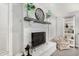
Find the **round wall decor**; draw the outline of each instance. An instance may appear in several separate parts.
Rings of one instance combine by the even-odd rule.
[[[42,21],[44,21],[45,16],[43,10],[41,8],[37,8],[35,12],[35,16],[37,20]]]

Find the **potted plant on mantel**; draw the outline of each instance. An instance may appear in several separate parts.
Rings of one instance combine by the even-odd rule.
[[[34,11],[36,7],[35,6],[33,3],[27,3],[26,5],[25,3],[26,14],[27,12],[27,17],[34,18],[35,17],[34,14],[35,11]]]

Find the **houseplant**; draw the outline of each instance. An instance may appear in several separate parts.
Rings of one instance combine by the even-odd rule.
[[[33,17],[35,17],[34,12],[36,11],[34,11],[36,7],[35,6],[33,3],[27,3],[26,5],[25,3],[26,14],[27,12],[27,17],[35,18]]]

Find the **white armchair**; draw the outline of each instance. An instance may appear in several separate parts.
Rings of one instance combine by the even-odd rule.
[[[71,48],[69,46],[70,42],[63,37],[59,37],[55,39],[56,44],[57,42],[57,48],[60,50],[67,49]]]

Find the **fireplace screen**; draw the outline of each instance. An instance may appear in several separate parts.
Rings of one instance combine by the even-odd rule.
[[[32,35],[31,39],[32,37],[32,48],[42,44],[46,42],[46,33],[44,32],[35,32],[33,33],[32,33],[31,37]]]

